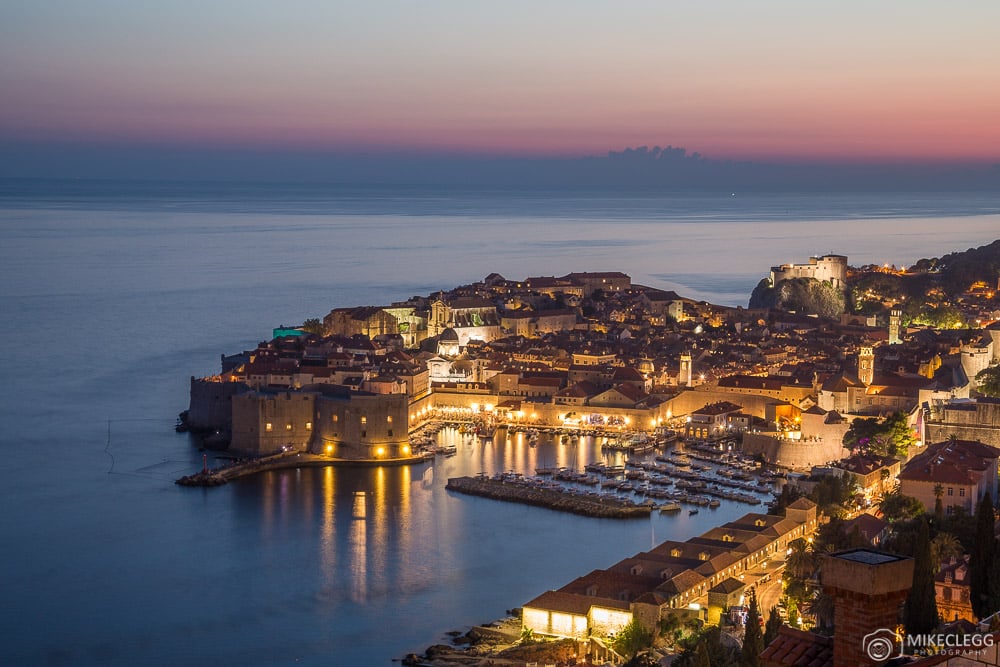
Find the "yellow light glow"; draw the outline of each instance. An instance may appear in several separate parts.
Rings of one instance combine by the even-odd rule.
[[[378,456],[382,456],[386,453],[384,447],[378,447],[376,450],[376,455]]]
[[[479,404],[477,403],[473,403],[471,404],[471,408],[474,412],[479,410]]]
[[[410,452],[410,447],[407,445],[403,445],[402,448],[402,453],[407,456]]]
[[[332,454],[334,448],[332,444],[328,444],[326,447],[326,451],[328,454]]]

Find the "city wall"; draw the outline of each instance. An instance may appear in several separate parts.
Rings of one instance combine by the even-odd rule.
[[[843,458],[849,454],[840,441],[802,441],[777,437],[773,434],[761,433],[744,433],[742,447],[745,454],[752,455],[762,455],[768,463],[797,470],[808,470],[815,466]]]

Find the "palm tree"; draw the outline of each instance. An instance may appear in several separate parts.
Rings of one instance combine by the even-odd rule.
[[[800,537],[788,544],[792,551],[786,558],[786,569],[795,577],[801,579],[806,579],[812,575],[816,567],[816,559],[810,544]]]
[[[939,570],[941,562],[953,556],[958,557],[964,553],[964,548],[955,535],[945,532],[940,532],[931,541],[931,547],[932,561],[935,566],[935,573]]]
[[[943,507],[942,498],[944,494],[944,486],[940,483],[935,484],[933,492],[935,497],[935,514],[939,519],[943,517]]]
[[[824,631],[833,631],[835,601],[833,597],[820,590],[812,599],[808,604],[809,611],[814,617],[819,628]]]

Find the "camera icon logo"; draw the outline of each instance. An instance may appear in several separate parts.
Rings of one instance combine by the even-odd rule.
[[[877,663],[886,661],[893,657],[896,650],[896,643],[899,638],[893,630],[883,628],[868,634],[863,637],[863,650],[870,659]]]

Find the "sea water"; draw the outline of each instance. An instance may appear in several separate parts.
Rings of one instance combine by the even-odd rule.
[[[177,488],[172,480],[200,468],[203,454],[173,428],[176,414],[187,406],[188,377],[218,372],[220,355],[253,347],[280,324],[296,324],[340,306],[383,304],[475,281],[494,271],[509,278],[620,269],[635,281],[727,305],[743,304],[771,265],[829,252],[849,255],[851,263],[904,263],[988,243],[1000,236],[1000,196],[993,194],[790,195],[561,193],[330,187],[317,185],[0,181],[0,327],[6,347],[0,403],[2,593],[0,661],[6,664],[290,664],[379,665],[443,639],[443,632],[502,617],[507,609],[665,539],[685,539],[750,510],[729,502],[717,510],[636,521],[598,520],[445,492],[446,477],[591,460],[599,453],[584,445],[462,444],[458,456],[408,468],[278,471],[213,489]]]

